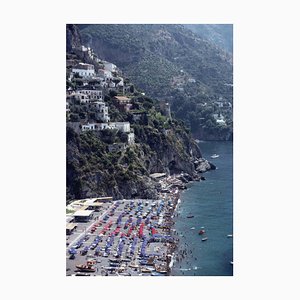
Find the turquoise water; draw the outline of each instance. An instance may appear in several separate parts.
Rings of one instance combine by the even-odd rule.
[[[233,265],[229,262],[233,261],[233,238],[228,238],[227,234],[233,234],[233,156],[232,142],[200,142],[199,144],[203,157],[209,160],[217,166],[217,169],[203,174],[206,180],[192,183],[188,190],[184,191],[181,195],[181,202],[178,208],[178,215],[175,219],[175,228],[180,239],[179,245],[179,249],[187,252],[180,262],[175,261],[171,275],[178,275],[191,276],[195,275],[214,276],[228,276],[233,275]],[[201,236],[198,233],[203,225],[206,234]],[[214,153],[219,154],[219,158],[211,159],[210,157]],[[205,241],[200,241],[205,235],[208,239]],[[189,214],[194,215],[194,218],[186,218]]]

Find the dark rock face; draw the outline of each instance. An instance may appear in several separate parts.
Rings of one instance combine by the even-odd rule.
[[[209,162],[210,168],[211,170],[215,170],[216,168],[216,167],[213,163]]]
[[[82,44],[81,39],[81,37],[77,26],[72,24],[67,24],[66,27],[66,49],[67,53],[70,52],[71,52],[75,49],[80,49]]]
[[[217,167],[208,161],[202,158],[199,159],[195,160],[194,163],[195,168],[198,173],[203,173],[209,170],[213,170]]]

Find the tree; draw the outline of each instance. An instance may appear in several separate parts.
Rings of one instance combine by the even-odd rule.
[[[70,122],[79,122],[80,120],[80,118],[78,114],[72,113],[70,115]]]
[[[126,133],[122,132],[120,135],[120,141],[123,143],[127,143],[128,139],[128,135]]]
[[[113,97],[117,96],[117,92],[113,90],[112,89],[109,93],[110,97],[113,98]]]
[[[119,78],[113,78],[113,80],[112,80],[115,84],[116,85],[122,80]]]

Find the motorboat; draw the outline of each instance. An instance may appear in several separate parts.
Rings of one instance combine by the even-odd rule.
[[[120,263],[121,261],[121,259],[111,258],[110,257],[109,261],[115,263]]]
[[[192,215],[188,215],[187,218],[194,218],[194,216]]]
[[[93,265],[87,264],[79,264],[81,265],[76,265],[76,268],[80,270],[80,271],[87,272],[94,272],[97,270],[93,267],[91,266]]]
[[[139,265],[137,263],[133,263],[133,262],[128,265],[128,266],[132,268],[139,268]]]
[[[199,235],[201,235],[205,233],[205,231],[206,230],[202,229],[199,231]]]
[[[141,268],[141,272],[144,273],[150,273],[153,271],[147,268]]]
[[[156,272],[152,272],[151,275],[152,276],[165,276],[165,274],[160,273]]]
[[[214,154],[210,157],[214,159],[219,157],[219,155],[215,154]]]
[[[204,241],[209,240],[207,239],[209,238],[205,237],[200,240]]]
[[[232,234],[228,234],[227,236],[228,238],[232,238],[234,236]]]
[[[90,274],[86,273],[76,273],[75,276],[90,276]]]
[[[165,266],[159,265],[161,266],[155,266],[155,271],[162,274],[167,274],[167,270],[166,266]]]

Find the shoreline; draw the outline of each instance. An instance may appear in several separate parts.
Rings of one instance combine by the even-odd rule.
[[[175,223],[174,218],[178,216],[178,213],[176,213],[181,202],[180,195],[181,197],[181,192],[189,188],[194,182],[199,181],[205,180],[205,177],[198,175],[211,170],[216,169],[216,167],[208,161],[202,158],[200,162],[205,164],[204,169],[201,165],[201,170],[192,176],[183,173],[171,176],[160,180],[161,185],[165,185],[171,182],[174,184],[175,188],[167,189],[167,191],[161,192],[158,191],[158,197],[164,199],[168,198],[168,197],[172,199],[172,206],[171,213],[170,217],[163,217],[164,220],[170,223],[170,227],[168,229],[168,234],[173,238],[174,242],[168,244],[167,249],[167,264],[168,272],[167,274],[169,277],[173,266],[177,259],[180,259],[184,257],[186,253],[186,250],[182,251],[182,253],[177,252],[180,239],[174,227]],[[179,253],[182,256],[179,258]],[[188,181],[186,177],[188,177]]]

